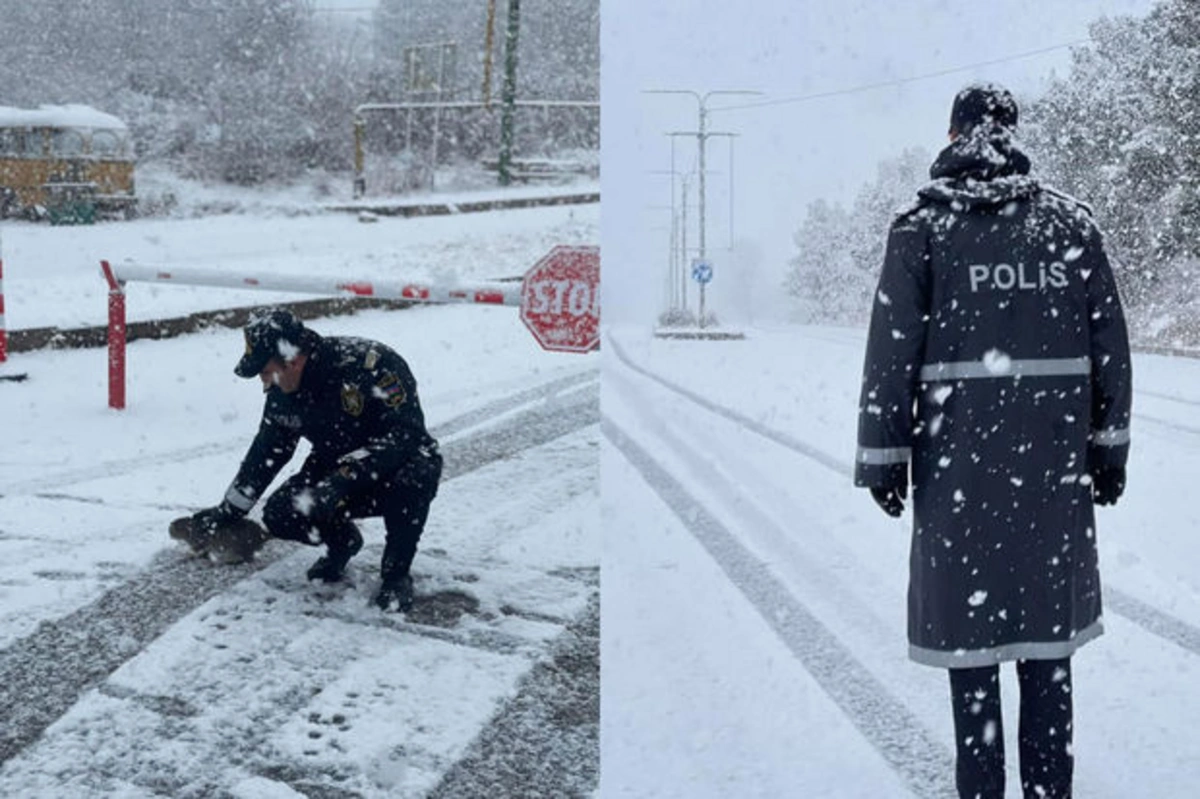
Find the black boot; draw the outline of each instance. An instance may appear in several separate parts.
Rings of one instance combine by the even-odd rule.
[[[363,543],[361,534],[352,522],[347,521],[336,527],[331,526],[321,530],[321,536],[327,547],[326,555],[319,558],[307,571],[307,579],[312,580],[321,580],[327,583],[338,582],[344,577],[346,567],[351,558],[361,550]]]
[[[401,612],[406,612],[412,608],[414,596],[413,591],[413,581],[410,574],[405,573],[401,576],[389,579],[385,579],[375,600],[376,604],[384,611]]]

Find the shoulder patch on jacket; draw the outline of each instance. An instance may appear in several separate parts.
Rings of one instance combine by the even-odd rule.
[[[388,407],[394,408],[404,403],[408,397],[403,384],[396,375],[386,372],[376,384],[372,394],[383,400]]]
[[[356,386],[347,384],[342,387],[341,397],[343,410],[352,416],[356,417],[361,415],[364,404],[362,394]]]

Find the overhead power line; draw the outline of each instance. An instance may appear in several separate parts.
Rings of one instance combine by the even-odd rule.
[[[1018,53],[1003,57],[940,70],[913,76],[817,93],[715,107],[709,109],[710,113],[798,103],[838,96],[860,93],[934,78],[1028,58],[1089,43],[1090,39],[1072,41],[1035,50]]]

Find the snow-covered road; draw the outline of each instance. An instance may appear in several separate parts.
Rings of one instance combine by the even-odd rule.
[[[744,342],[663,341],[635,328],[608,331],[603,384],[602,516],[605,531],[639,529],[638,535],[605,536],[602,743],[604,796],[952,796],[952,740],[945,674],[907,662],[904,619],[909,519],[888,520],[850,479],[863,340],[861,332],[826,328],[755,330]],[[1098,514],[1108,633],[1076,657],[1076,782],[1080,795],[1106,797],[1189,794],[1200,773],[1200,739],[1190,721],[1200,710],[1200,697],[1191,687],[1200,673],[1200,541],[1200,510],[1187,501],[1190,477],[1200,465],[1200,362],[1142,355],[1136,359],[1135,437],[1128,494],[1116,508]],[[1006,717],[1010,770],[1016,766],[1015,678],[1005,669]],[[1020,795],[1013,770],[1008,795]]]
[[[0,797],[184,797],[588,795],[598,781],[599,601],[598,450],[598,356],[542,353],[511,308],[456,306],[368,312],[309,323],[324,334],[365,336],[388,342],[403,354],[417,377],[427,421],[446,455],[446,470],[414,565],[418,606],[403,617],[385,616],[372,605],[384,537],[380,519],[363,522],[366,547],[352,562],[347,583],[334,587],[306,583],[304,572],[318,550],[272,541],[252,565],[229,567],[194,559],[166,536],[169,519],[219,501],[257,427],[262,399],[256,384],[236,378],[231,371],[243,348],[240,331],[217,329],[165,341],[135,341],[129,348],[129,407],[120,413],[106,408],[106,353],[101,349],[17,353],[9,365],[30,377],[0,388]],[[595,222],[562,224],[562,208],[514,224],[475,214],[430,233],[423,220],[384,220],[370,227],[374,247],[403,259],[407,240],[465,272],[485,274],[494,251],[528,268],[553,243],[591,243]],[[249,237],[262,234],[262,262],[272,262],[310,232],[289,220],[232,218],[222,227],[201,219],[163,226],[178,253],[209,235],[223,246],[249,252]],[[91,320],[92,289],[70,296],[53,287],[98,279],[81,264],[41,283],[33,271],[15,285],[41,295],[38,324]],[[231,303],[232,296],[181,289],[190,298],[144,295],[144,316]],[[27,229],[25,264],[51,263],[56,231]],[[89,234],[135,244],[147,226],[99,226]],[[372,260],[352,243],[344,249],[350,269]]]

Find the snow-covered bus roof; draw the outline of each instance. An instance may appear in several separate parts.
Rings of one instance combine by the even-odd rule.
[[[59,105],[43,105],[34,110],[0,106],[0,127],[90,128],[95,129],[127,130],[126,124],[116,117],[82,104]]]

